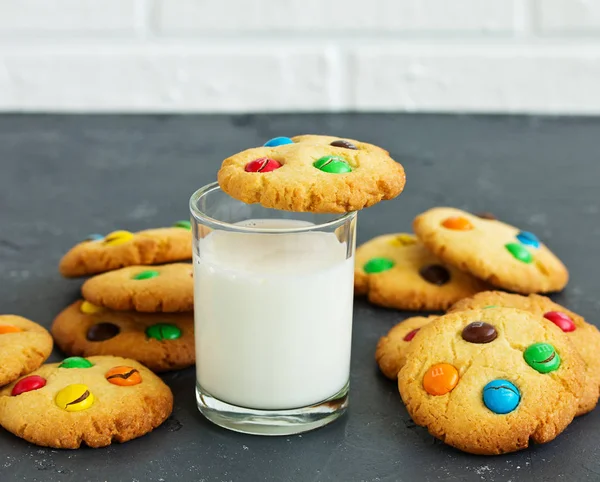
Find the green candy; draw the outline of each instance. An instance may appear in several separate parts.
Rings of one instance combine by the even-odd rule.
[[[144,280],[154,278],[159,276],[161,274],[157,271],[153,270],[146,270],[148,271],[143,271],[133,276],[132,279],[137,280]]]
[[[171,324],[165,323],[160,323],[155,325],[151,326],[146,329],[146,334],[149,338],[153,338],[160,341],[167,340],[174,340],[180,338],[182,333],[180,329],[176,326]]]
[[[366,273],[371,274],[378,273],[389,270],[393,267],[395,263],[391,260],[387,258],[371,258],[363,267],[363,269]]]
[[[529,264],[533,262],[533,255],[529,251],[529,250],[519,243],[509,243],[505,245],[505,246],[508,251],[512,254],[514,258],[524,263]]]
[[[172,226],[182,228],[189,230],[191,230],[191,222],[187,220],[181,220],[179,221],[178,221]]]
[[[486,309],[491,309],[499,307],[496,305],[490,305],[483,307],[484,311]]]
[[[347,173],[352,171],[352,169],[346,161],[342,157],[338,156],[330,156],[324,156],[319,159],[315,162],[313,164],[314,167],[324,172],[329,173]]]
[[[561,361],[560,356],[552,345],[547,343],[536,343],[529,346],[524,353],[524,358],[528,365],[540,373],[548,373],[556,370],[560,367]]]
[[[65,368],[69,369],[74,368],[90,368],[94,366],[90,361],[85,358],[79,357],[70,357],[63,360],[63,361],[59,366],[59,368]]]

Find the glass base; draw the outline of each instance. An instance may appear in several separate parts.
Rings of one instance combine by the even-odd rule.
[[[196,400],[199,411],[210,421],[221,427],[238,432],[255,435],[280,436],[298,434],[319,428],[332,422],[344,414],[348,405],[349,382],[340,391],[331,397],[317,404],[306,407],[286,410],[261,410],[235,406],[217,399],[204,390],[198,383],[196,389]]]

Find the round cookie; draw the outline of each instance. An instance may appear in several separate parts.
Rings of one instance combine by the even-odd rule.
[[[53,346],[53,341],[48,331],[38,324],[19,316],[13,315],[0,315],[0,386],[5,385],[38,368],[50,356]]]
[[[552,322],[562,329],[582,358],[586,366],[586,377],[583,394],[579,401],[577,416],[587,413],[594,409],[600,396],[600,372],[598,368],[600,364],[600,331],[593,325],[586,322],[584,318],[543,296],[533,294],[528,296],[524,296],[496,291],[478,293],[472,297],[461,300],[452,306],[448,312],[452,312],[484,308],[490,306],[515,308],[527,311]]]
[[[115,231],[104,236],[97,234],[93,234],[72,248],[64,255],[59,264],[59,271],[65,277],[75,277],[106,272],[128,266],[139,265],[151,265],[192,259],[192,238],[190,221],[178,221],[173,227],[152,229],[132,233],[128,231]]]
[[[190,263],[175,263],[166,265],[154,266],[133,266],[97,275],[85,281],[82,287],[82,294],[84,298],[93,304],[115,310],[134,310],[140,312],[181,312],[192,311],[194,294],[193,285],[193,269]]]
[[[422,328],[409,347],[405,363],[398,376],[400,393],[410,415],[417,424],[426,427],[432,435],[461,450],[477,454],[501,454],[526,448],[530,442],[544,443],[554,439],[567,427],[576,413],[578,400],[582,394],[586,366],[564,333],[549,321],[545,322],[528,312],[510,308],[497,308],[455,312],[437,318]]]
[[[119,357],[89,357],[86,364],[80,367],[56,363],[44,365],[30,375],[0,390],[0,425],[17,436],[37,445],[56,448],[75,449],[84,444],[90,447],[102,447],[110,445],[113,441],[121,443],[143,436],[163,423],[172,412],[173,396],[168,386],[148,369],[136,361]]]
[[[443,310],[458,300],[489,288],[486,284],[470,275],[444,263],[425,248],[415,236],[404,233],[379,236],[358,247],[355,256],[355,294],[366,294],[370,302],[384,307],[409,310]]]
[[[224,160],[218,174],[219,186],[229,195],[248,204],[259,203],[264,207],[297,212],[342,213],[363,209],[384,200],[395,198],[403,191],[405,183],[405,173],[402,165],[393,160],[385,150],[374,145],[349,139],[317,135],[303,135],[290,138],[278,138],[268,141],[264,146],[247,149]]]
[[[406,353],[413,339],[420,329],[431,321],[437,317],[430,316],[428,317],[411,317],[399,323],[392,328],[387,335],[380,338],[376,348],[375,358],[381,371],[387,378],[396,380],[400,370],[406,361]]]
[[[70,356],[114,355],[135,359],[155,372],[160,372],[185,368],[195,363],[194,335],[194,326],[193,313],[163,314],[152,314],[132,312],[116,312],[97,307],[86,301],[77,301],[61,312],[54,320],[51,331],[57,345],[63,352]]]
[[[415,233],[425,246],[444,261],[481,279],[497,287],[524,294],[559,291],[566,286],[569,276],[565,265],[532,233],[526,232],[499,221],[482,218],[454,208],[439,207],[430,210],[416,217],[413,223]]]

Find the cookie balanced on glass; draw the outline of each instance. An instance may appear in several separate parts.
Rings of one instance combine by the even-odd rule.
[[[353,305],[354,258],[357,211],[400,195],[405,185],[405,170],[381,147],[350,139],[316,135],[272,138],[262,146],[247,149],[226,159],[218,172],[218,182],[203,187],[192,195],[190,202],[193,237],[197,384],[196,393],[198,409],[212,422],[235,431],[267,435],[286,435],[308,431],[332,422],[345,412],[348,401]]]

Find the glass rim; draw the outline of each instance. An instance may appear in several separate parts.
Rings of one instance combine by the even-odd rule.
[[[343,214],[327,222],[303,227],[293,228],[265,228],[246,226],[241,226],[216,219],[210,216],[198,209],[197,204],[200,199],[218,190],[226,194],[221,188],[218,182],[215,181],[204,186],[195,191],[190,198],[189,207],[191,213],[195,221],[202,224],[207,224],[214,228],[220,228],[226,230],[250,233],[265,233],[286,234],[308,232],[326,228],[336,228],[356,217],[357,211],[351,211]],[[334,215],[336,213],[311,213],[318,215],[330,214]]]

